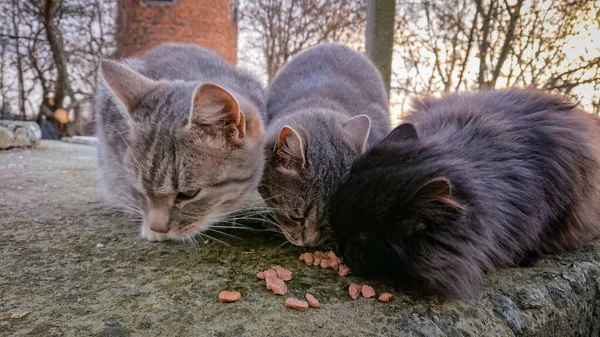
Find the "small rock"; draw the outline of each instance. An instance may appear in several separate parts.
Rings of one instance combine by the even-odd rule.
[[[28,311],[24,311],[16,310],[11,313],[10,318],[15,319],[19,319],[23,317],[24,317],[30,313]]]
[[[99,243],[94,247],[99,248],[103,248],[106,246],[104,244],[100,243]]]
[[[137,291],[129,291],[125,293],[125,296],[132,297],[138,296],[142,294],[141,293]]]
[[[547,285],[546,287],[550,296],[550,297],[555,304],[559,309],[563,309],[568,306],[568,301],[566,297],[566,290],[560,287],[551,285]]]
[[[499,316],[504,319],[515,334],[519,334],[521,331],[521,313],[519,309],[515,303],[508,297],[503,295],[497,296],[497,302],[494,308],[494,312]]]
[[[4,328],[5,329],[10,329],[12,327],[12,323],[9,321],[2,321],[1,323],[0,321],[0,326]]]
[[[575,280],[567,273],[562,273],[562,278],[568,281],[572,282]]]
[[[37,223],[43,223],[45,222],[44,218],[40,217],[35,217],[33,221]]]
[[[105,324],[106,326],[113,327],[119,326],[120,324],[117,320],[111,319],[105,322]]]
[[[537,309],[542,308],[544,304],[543,295],[539,290],[535,289],[523,289],[517,293],[515,297],[515,301],[519,308],[524,309]]]

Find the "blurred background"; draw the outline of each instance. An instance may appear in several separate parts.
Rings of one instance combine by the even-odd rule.
[[[388,85],[393,124],[397,124],[408,107],[412,96],[515,86],[531,86],[570,95],[591,113],[600,113],[600,1],[582,0],[396,0],[154,0],[0,0],[0,119],[37,121],[45,138],[55,139],[64,136],[91,135],[94,129],[91,106],[98,75],[98,60],[105,58],[120,58],[139,55],[158,44],[169,41],[199,44],[213,49],[233,65],[250,69],[268,83],[287,61],[302,50],[322,42],[337,42],[366,53],[376,63]]]

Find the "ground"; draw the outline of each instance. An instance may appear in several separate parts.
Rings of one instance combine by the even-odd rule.
[[[478,300],[471,302],[433,300],[410,297],[394,291],[395,298],[388,304],[365,298],[354,301],[347,294],[348,284],[366,282],[351,276],[341,278],[330,270],[308,267],[297,259],[301,249],[288,246],[280,247],[283,239],[258,233],[242,239],[226,239],[230,246],[212,240],[196,246],[174,242],[151,243],[140,238],[137,225],[129,217],[105,207],[97,181],[95,150],[93,146],[44,140],[36,149],[0,151],[0,336],[354,336],[598,336],[600,328],[598,287],[600,266],[600,243],[594,243],[584,250],[545,258],[532,268],[501,270],[486,276],[486,286]],[[255,274],[277,263],[293,271],[295,276],[288,284],[289,296],[301,297],[308,291],[321,300],[321,308],[299,312],[283,307],[284,297],[271,294]],[[243,299],[238,303],[224,304],[217,302],[220,290],[239,290]],[[393,290],[384,284],[372,284],[378,293]]]

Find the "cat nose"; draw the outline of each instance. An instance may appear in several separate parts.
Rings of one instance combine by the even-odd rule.
[[[169,232],[169,216],[155,211],[150,211],[148,215],[148,222],[150,230],[154,232],[163,234]]]

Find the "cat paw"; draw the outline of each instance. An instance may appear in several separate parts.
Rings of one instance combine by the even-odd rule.
[[[144,226],[142,226],[141,229],[141,237],[149,241],[154,242],[169,240],[167,236],[159,233],[154,232],[150,230]]]

